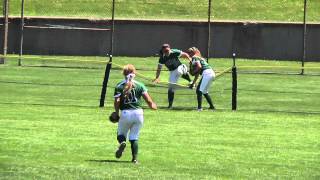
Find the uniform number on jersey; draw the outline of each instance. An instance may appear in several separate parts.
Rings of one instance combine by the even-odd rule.
[[[136,95],[134,90],[133,88],[130,92],[129,91],[127,95],[124,99],[124,104],[136,103],[137,101]]]

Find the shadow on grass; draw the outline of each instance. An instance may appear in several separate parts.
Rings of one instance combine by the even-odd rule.
[[[320,74],[318,73],[306,73],[302,75],[301,74],[301,72],[276,72],[268,71],[270,72],[266,71],[246,71],[240,70],[239,69],[238,74],[252,74],[257,75],[261,74],[266,75],[286,75],[301,76],[320,76]],[[239,68],[241,68],[240,66]]]
[[[126,161],[112,160],[97,160],[93,159],[95,160],[87,160],[85,161],[90,162],[105,163],[131,163],[131,161]]]
[[[86,87],[86,86],[90,87],[94,86],[92,87],[99,87],[102,85],[95,84],[97,85],[91,84],[92,85],[88,84],[84,85],[85,84],[63,84],[51,83],[47,83],[31,82],[25,82],[9,81],[0,81],[0,83],[8,84],[12,84],[27,85],[31,85],[48,86],[69,86],[82,87]]]
[[[83,105],[76,105],[68,104],[70,105],[66,104],[53,104],[37,103],[30,103],[14,102],[1,102],[0,104],[5,105],[25,105],[36,106],[40,106],[57,107],[68,107],[85,108],[99,108],[97,104],[97,106]]]
[[[320,111],[299,111],[291,110],[293,111],[288,110],[284,110],[260,109],[240,109],[233,112],[248,112],[265,113],[281,113],[298,114],[316,114],[314,115],[320,114]],[[165,106],[158,106],[158,109],[172,111],[197,111],[196,108],[197,107],[174,107],[171,109],[169,109]],[[228,112],[228,111],[232,112],[231,107],[230,108],[230,109],[223,108],[219,108],[215,110],[212,110],[204,108],[204,111],[210,112],[211,111],[212,113],[217,112]]]
[[[287,110],[281,110],[263,109],[240,109],[233,112],[241,112],[260,113],[285,113],[292,114],[311,115],[320,115],[320,111],[297,111],[291,110],[293,111]],[[55,104],[50,104],[32,103],[12,102],[0,102],[0,105],[24,105],[39,106],[58,107],[66,107],[85,108],[95,108],[99,108],[97,104],[97,106],[83,105],[75,105],[69,104],[71,105]],[[197,112],[196,107],[173,107],[172,109],[168,109],[167,106],[158,106],[158,109],[162,110],[173,111],[192,111]],[[231,109],[223,108],[219,108],[213,111],[213,110],[208,109],[204,108],[204,112],[213,112],[211,113],[220,112],[232,112],[231,107],[229,108]],[[149,108],[147,106],[143,106],[144,110]]]
[[[238,110],[236,111],[243,112],[250,112],[265,113],[282,113],[295,114],[299,114],[303,115],[305,114],[311,115],[313,115],[311,114],[316,115],[320,114],[320,111],[297,111],[281,110],[267,110],[251,109],[240,109],[242,110]]]
[[[66,66],[50,65],[23,65],[23,67],[41,68],[54,68],[69,69],[77,69],[92,70],[102,70],[104,69],[104,65],[103,67],[94,67],[78,66]],[[90,63],[90,61],[86,62],[89,63]]]

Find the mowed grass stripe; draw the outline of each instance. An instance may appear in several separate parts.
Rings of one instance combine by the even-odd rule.
[[[319,135],[318,131],[319,125],[317,116],[309,116],[307,121],[304,116],[263,114],[255,113],[229,113],[223,112],[213,113],[205,112],[199,115],[194,112],[178,112],[172,117],[172,112],[160,111],[161,117],[153,112],[146,111],[146,119],[140,142],[140,157],[142,164],[137,168],[127,163],[113,163],[113,152],[116,145],[114,138],[116,128],[113,124],[108,124],[104,118],[107,114],[98,110],[51,108],[40,107],[39,109],[28,109],[29,113],[25,113],[24,117],[13,120],[8,116],[1,122],[6,124],[5,129],[1,127],[1,132],[8,134],[15,132],[14,139],[10,138],[3,139],[8,142],[6,147],[2,148],[8,156],[4,160],[8,167],[12,162],[13,175],[31,177],[61,177],[61,173],[73,178],[78,176],[89,177],[134,177],[135,173],[139,173],[142,178],[157,177],[200,178],[213,177],[312,177],[310,173],[317,175],[319,161],[316,142]],[[122,160],[126,161],[131,160],[128,148]],[[40,115],[41,109],[48,111],[54,115]],[[181,121],[181,114],[189,117]],[[34,114],[38,114],[38,120],[34,121]],[[120,173],[125,169],[127,173]]]

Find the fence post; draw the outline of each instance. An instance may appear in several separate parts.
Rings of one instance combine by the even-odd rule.
[[[4,64],[5,63],[5,59],[7,54],[8,35],[8,22],[9,6],[9,0],[4,0],[3,4],[4,10],[3,8],[4,24],[3,43],[3,57],[0,57],[0,64]]]
[[[102,91],[101,89],[100,103],[99,107],[104,107],[105,101],[105,97],[106,95],[108,82],[111,69],[112,65],[113,52],[114,40],[114,32],[115,22],[114,18],[115,8],[115,0],[113,0],[112,3],[112,26],[110,36],[110,47],[109,58],[109,62],[106,66],[105,74],[103,82]]]
[[[306,15],[307,11],[307,0],[304,0],[304,9],[303,24],[303,52],[301,66],[302,64],[301,75],[305,74],[304,73],[304,65],[306,58],[306,40],[307,32],[306,17],[307,13]]]
[[[211,4],[212,0],[208,0],[208,34],[207,49],[207,62],[209,62],[210,53],[211,41]]]
[[[233,60],[232,75],[232,109],[233,111],[237,110],[237,73],[236,62],[236,58],[235,60],[236,55],[237,54],[233,53]]]
[[[24,31],[24,0],[21,0],[21,17],[20,22],[21,20],[20,29],[20,46],[19,55],[18,66],[21,66],[21,62],[23,53],[23,37],[24,33],[23,35]]]

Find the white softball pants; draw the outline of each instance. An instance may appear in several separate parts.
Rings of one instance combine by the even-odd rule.
[[[207,69],[203,71],[202,75],[202,79],[199,90],[204,94],[208,93],[209,90],[213,80],[215,79],[215,72],[211,69]]]
[[[185,73],[183,72],[187,70],[184,70],[184,66],[186,65],[181,64],[179,67],[172,71],[170,71],[169,82],[169,88],[170,88],[174,91],[176,89],[177,85],[177,83],[179,79],[179,78]]]
[[[129,140],[138,140],[140,131],[141,127],[142,129],[144,119],[143,114],[143,110],[141,109],[135,109],[131,110],[122,110],[121,113],[120,119],[118,125],[118,135],[123,135],[127,138],[129,131]]]

